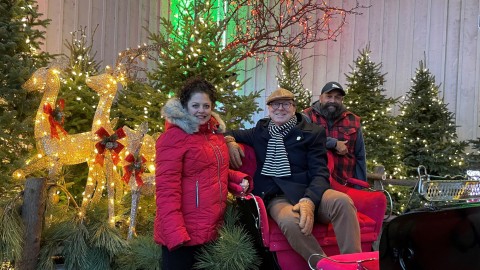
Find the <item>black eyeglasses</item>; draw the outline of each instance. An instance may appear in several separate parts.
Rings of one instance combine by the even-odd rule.
[[[295,105],[291,102],[273,102],[269,104],[274,110],[275,108],[275,110],[280,108],[281,105],[284,109],[288,109],[291,107],[289,106]]]

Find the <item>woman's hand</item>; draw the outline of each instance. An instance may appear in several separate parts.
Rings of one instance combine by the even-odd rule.
[[[242,196],[246,194],[249,188],[249,184],[248,180],[244,178],[240,184],[241,188],[242,186],[243,191],[241,193]]]

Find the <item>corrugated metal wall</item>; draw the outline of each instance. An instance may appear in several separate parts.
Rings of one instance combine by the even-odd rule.
[[[372,6],[364,10],[362,15],[350,16],[342,33],[336,41],[320,42],[312,48],[301,51],[303,71],[306,75],[303,84],[317,96],[324,83],[333,79],[345,85],[345,74],[351,71],[350,66],[358,55],[358,51],[369,44],[372,51],[371,57],[372,61],[383,64],[383,72],[387,73],[385,88],[389,97],[400,97],[407,92],[411,84],[411,79],[418,64],[426,55],[427,65],[436,78],[437,84],[441,84],[442,94],[451,111],[455,113],[460,139],[474,139],[480,136],[479,120],[480,86],[480,41],[478,37],[480,29],[480,5],[478,0],[359,0],[360,4]],[[40,11],[52,21],[48,28],[44,49],[53,53],[66,52],[64,41],[71,38],[69,33],[83,26],[90,32],[98,26],[92,50],[97,51],[97,58],[104,65],[113,65],[119,52],[148,42],[146,29],[154,32],[160,29],[158,18],[169,14],[170,0],[38,0]],[[251,78],[245,87],[245,91],[265,89],[263,96],[267,95],[277,87],[277,60],[272,57],[259,68],[251,70],[256,64],[254,59],[245,60],[245,77]],[[351,7],[354,1],[329,0],[329,5]],[[264,112],[254,118],[264,117]],[[264,104],[264,96],[259,103]]]

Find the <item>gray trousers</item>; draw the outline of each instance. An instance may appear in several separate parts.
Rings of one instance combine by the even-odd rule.
[[[350,197],[344,193],[331,189],[327,189],[323,196],[316,217],[317,221],[325,224],[332,223],[341,254],[350,253],[356,253],[361,252],[360,231],[356,213],[356,209]],[[292,248],[298,253],[307,261],[310,259],[310,264],[315,265],[323,257],[317,256],[309,256],[313,254],[319,254],[326,256],[315,237],[312,235],[307,236],[302,233],[299,224],[299,213],[292,211],[293,205],[289,203],[285,197],[281,196],[271,200],[268,205],[267,210],[270,215],[276,222],[288,241]]]

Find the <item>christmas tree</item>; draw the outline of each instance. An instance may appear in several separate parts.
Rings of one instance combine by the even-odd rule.
[[[87,39],[85,26],[76,31],[71,33],[71,40],[64,42],[70,53],[68,60],[68,64],[62,74],[62,83],[59,98],[65,100],[65,107],[64,111],[65,117],[65,123],[64,128],[67,132],[73,134],[91,130],[91,124],[98,100],[98,95],[86,85],[86,80],[89,76],[93,76],[97,74],[99,70],[99,64],[95,60],[96,53],[92,51],[94,36],[96,31],[94,30],[89,40]]]
[[[44,33],[43,29],[48,25],[49,20],[40,20],[36,1],[0,1],[0,8],[0,134],[0,140],[1,144],[0,151],[1,160],[0,165],[0,191],[1,195],[0,202],[0,262],[3,270],[3,262],[19,259],[22,242],[23,228],[17,210],[17,202],[19,198],[20,190],[18,185],[11,180],[12,171],[21,166],[28,157],[34,148],[33,120],[41,97],[35,93],[28,92],[21,87],[34,70],[47,64],[51,57],[49,54],[39,51],[43,38]]]
[[[217,106],[229,129],[243,128],[244,124],[251,121],[250,114],[260,111],[255,100],[259,96],[259,92],[243,93],[241,89],[246,79],[240,80],[238,64],[247,58],[255,58],[260,65],[271,53],[276,53],[281,49],[302,49],[315,42],[334,39],[339,35],[348,15],[359,14],[357,10],[365,7],[356,2],[350,9],[341,7],[329,6],[324,2],[309,1],[296,3],[282,0],[268,1],[232,0],[226,1],[203,0],[193,1],[179,0],[179,5],[171,11],[178,11],[171,20],[160,18],[163,31],[150,34],[150,39],[160,47],[158,66],[149,75],[154,88],[161,90],[157,97],[161,104],[174,95],[186,78],[199,75],[211,81],[221,93]],[[318,11],[323,14],[318,17]]]
[[[480,169],[480,138],[475,139],[477,140],[469,140],[470,145],[473,150],[473,151],[467,154],[469,167],[471,169],[476,169],[476,170]]]
[[[44,33],[43,29],[48,25],[49,21],[39,19],[38,7],[35,1],[0,1],[0,8],[0,83],[0,141],[2,145],[0,152],[2,159],[0,165],[0,182],[0,186],[7,184],[14,169],[19,167],[26,159],[34,145],[33,126],[33,117],[38,107],[39,97],[37,93],[28,92],[21,87],[35,69],[45,65],[51,57],[49,54],[40,51]]]
[[[156,44],[160,45],[159,59],[158,64],[149,75],[153,87],[159,90],[151,100],[156,100],[161,106],[170,98],[176,95],[187,78],[194,76],[202,76],[215,85],[219,96],[215,110],[219,112],[229,129],[243,128],[245,123],[253,123],[251,119],[252,113],[259,112],[258,104],[255,100],[260,96],[258,91],[247,94],[242,93],[241,88],[246,81],[239,81],[239,71],[232,65],[239,56],[239,51],[235,49],[224,49],[223,34],[225,25],[216,21],[213,15],[217,13],[217,7],[206,2],[199,1],[195,2],[181,2],[178,9],[183,11],[176,26],[165,18],[161,18],[162,22],[166,29],[164,33],[150,34],[150,39]]]
[[[345,99],[347,108],[354,113],[361,117],[362,129],[364,136],[368,169],[372,171],[375,166],[380,164],[384,166],[386,171],[391,174],[398,174],[400,170],[400,163],[398,151],[398,139],[395,135],[395,118],[390,112],[398,99],[388,98],[384,95],[385,90],[383,86],[385,82],[385,74],[381,73],[382,64],[376,64],[370,60],[370,50],[368,46],[364,49],[359,51],[360,54],[354,62],[354,66],[350,66],[353,70],[346,75],[348,94]]]
[[[297,111],[302,111],[311,105],[312,93],[303,87],[302,79],[305,75],[301,76],[301,66],[299,57],[297,52],[285,51],[280,54],[280,59],[281,73],[277,74],[277,79],[279,83],[279,86],[290,91],[295,94],[296,98]]]
[[[407,173],[410,177],[416,175],[416,170],[419,165],[425,166],[429,174],[442,176],[448,174],[452,175],[463,174],[466,166],[465,161],[465,148],[468,144],[462,141],[458,141],[456,130],[454,114],[449,111],[447,106],[439,96],[439,86],[435,84],[435,78],[425,66],[424,62],[420,61],[419,67],[416,71],[415,77],[412,80],[413,84],[407,93],[404,101],[401,105],[401,113],[398,123],[398,129],[400,136],[400,140],[401,158],[407,168]]]
[[[91,36],[87,37],[86,27],[80,27],[78,30],[71,33],[71,39],[65,41],[65,45],[69,52],[67,59],[62,59],[64,67],[61,73],[61,87],[58,98],[64,102],[64,123],[63,128],[70,134],[75,134],[91,130],[93,117],[95,113],[99,98],[97,94],[86,85],[87,78],[98,74],[100,66],[95,60],[96,53],[92,49],[96,29],[93,30]],[[88,173],[88,167],[85,162],[80,164],[68,166],[64,171],[64,178],[70,187],[70,191],[76,200],[80,200]]]
[[[220,93],[220,101],[217,106],[230,128],[240,128],[250,120],[250,114],[259,111],[255,101],[259,92],[243,95],[241,89],[245,81],[239,78],[238,63],[244,59],[275,51],[280,47],[299,48],[315,41],[335,38],[339,33],[347,14],[354,14],[359,4],[351,10],[336,8],[332,9],[324,4],[306,3],[305,8],[297,9],[289,2],[278,0],[278,13],[287,15],[277,25],[261,14],[271,14],[270,5],[263,2],[235,1],[227,3],[219,1],[219,5],[210,5],[210,1],[194,1],[180,6],[179,25],[162,18],[163,33],[150,34],[155,48],[159,48],[158,66],[149,74],[153,87],[130,83],[120,93],[109,82],[121,81],[117,74],[106,73],[94,76],[98,67],[92,59],[91,48],[81,30],[74,33],[79,35],[66,44],[71,51],[70,64],[60,75],[61,86],[52,83],[51,90],[59,91],[64,101],[65,127],[70,133],[62,135],[68,139],[60,140],[46,136],[45,140],[58,146],[68,145],[78,132],[89,133],[89,125],[92,113],[97,103],[96,96],[83,84],[88,80],[91,89],[104,90],[99,96],[112,102],[116,92],[118,98],[112,107],[112,117],[120,117],[117,127],[125,124],[132,127],[141,120],[153,117],[158,119],[158,111],[165,100],[173,95],[186,78],[197,75],[204,76],[215,84]],[[38,263],[41,269],[54,269],[53,257],[64,259],[66,269],[106,269],[110,267],[121,269],[159,269],[159,248],[151,239],[137,238],[129,242],[124,240],[132,216],[130,210],[134,201],[128,192],[123,192],[123,186],[116,184],[119,189],[116,197],[111,196],[109,191],[112,187],[114,170],[123,169],[117,166],[110,171],[102,168],[110,182],[97,182],[95,195],[100,195],[97,203],[90,204],[87,210],[75,201],[76,197],[67,181],[52,182],[48,189],[49,200],[45,213],[45,229],[42,235],[42,248]],[[1,260],[13,260],[21,248],[18,243],[22,233],[21,223],[13,213],[16,208],[12,203],[1,209],[0,235],[8,238],[0,238]],[[249,265],[239,265],[240,269],[255,267],[257,261],[248,247],[248,240],[243,232],[232,226],[233,232],[221,231],[224,242],[219,241],[206,251],[205,263],[211,263],[209,252],[213,252],[214,261],[225,244],[240,246],[232,255],[240,257],[239,261]],[[136,233],[151,236],[154,200],[151,194],[147,201],[143,196],[138,205],[138,219]],[[319,9],[326,14],[317,21],[311,22],[315,26],[288,38],[281,35],[286,27],[293,28],[293,24],[299,23],[301,28]],[[57,154],[82,157],[77,151],[49,151],[46,155],[59,168],[74,163],[58,162]],[[102,111],[107,120],[100,123],[115,125],[109,118],[111,102],[104,106],[97,105],[96,111]],[[329,17],[339,16],[341,22],[337,28],[327,24]],[[48,76],[57,83],[57,69],[49,69]],[[38,105],[38,98],[29,111],[33,115]],[[114,204],[117,215],[112,217],[110,206]],[[155,121],[154,128],[160,130],[164,125]],[[35,67],[29,62],[24,62],[21,67]],[[47,132],[52,133],[51,126],[43,125]],[[321,32],[326,35],[309,35],[310,32]],[[72,175],[64,174],[62,178],[71,180]],[[251,32],[242,34],[239,30],[243,28]],[[238,30],[228,37],[229,29]],[[225,11],[225,19],[216,18]],[[31,43],[34,37],[24,39]],[[24,105],[23,100],[13,103]],[[260,32],[255,28],[263,24]],[[10,5],[0,11],[10,10]],[[42,115],[42,110],[38,110],[38,115]],[[92,129],[98,121],[93,121]],[[224,237],[228,234],[236,237]],[[31,117],[29,124],[34,124]],[[115,105],[119,107],[115,113]],[[238,23],[248,21],[253,23]]]
[[[135,127],[144,122],[148,122],[149,133],[162,132],[164,123],[163,123],[159,108],[163,107],[163,96],[160,92],[144,82],[136,81],[130,81],[125,84],[123,89],[118,94],[115,106],[112,109],[112,117],[118,118],[118,126],[122,126],[126,125],[130,127]]]

